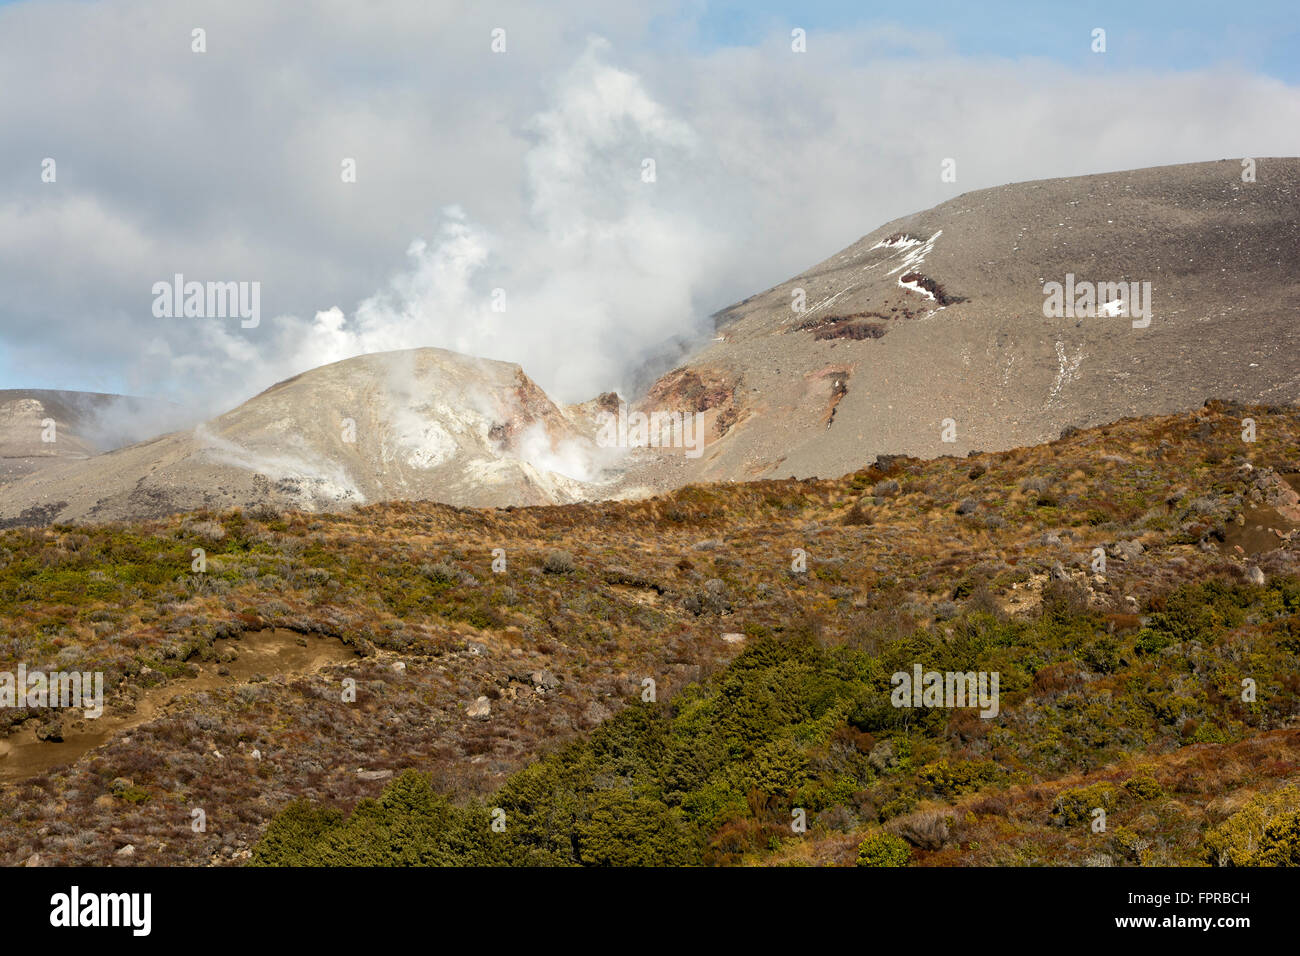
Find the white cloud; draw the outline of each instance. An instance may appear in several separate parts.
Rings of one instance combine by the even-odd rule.
[[[283,7],[242,0],[182,7],[146,0],[110,4],[48,3],[0,7],[0,81],[37,94],[0,100],[0,165],[15,172],[0,185],[0,338],[26,386],[123,388],[223,411],[283,377],[363,351],[431,345],[518,362],[557,398],[577,399],[629,384],[637,363],[665,340],[698,331],[710,311],[783,280],[887,221],[967,191],[1006,182],[1234,156],[1294,155],[1300,119],[1300,89],[1263,77],[1220,71],[1105,74],[1040,62],[953,58],[933,36],[896,27],[817,35],[807,54],[793,55],[781,29],[759,46],[702,52],[658,44],[652,26],[663,2],[617,11],[576,1],[541,13],[525,3],[479,8],[394,0],[363,6],[323,1]],[[233,321],[152,318],[150,286],[176,272],[201,280],[261,280],[263,321],[252,331]],[[209,54],[189,53],[189,29],[201,21],[209,31]],[[39,160],[50,154],[60,161],[58,185],[39,183]],[[489,30],[506,26],[510,53],[490,54]],[[359,183],[339,182],[340,159],[357,158]],[[939,164],[956,158],[958,183],[940,183]],[[657,182],[640,181],[646,157],[655,159]],[[505,289],[506,312],[490,309],[496,288]]]

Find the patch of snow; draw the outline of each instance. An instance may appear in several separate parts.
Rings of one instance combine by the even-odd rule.
[[[851,286],[821,301],[814,306],[797,315],[795,319],[805,320],[809,316],[832,303],[838,298],[853,287]]]
[[[937,240],[942,234],[942,230],[938,230],[928,239],[923,242],[914,242],[906,245],[900,244],[898,248],[907,250],[900,263],[886,273],[887,275],[904,270],[911,271],[913,267],[919,266],[933,249]]]
[[[922,245],[924,241],[903,235],[896,238],[890,238],[878,242],[869,249],[873,250],[879,248],[905,249],[910,247]]]
[[[917,282],[905,282],[901,277],[898,281],[899,286],[907,290],[917,292],[932,300],[937,299],[934,295]]]

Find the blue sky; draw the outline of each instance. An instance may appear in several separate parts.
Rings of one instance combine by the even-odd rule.
[[[1300,9],[1295,0],[1267,0],[1240,4],[1186,0],[1179,2],[1018,2],[980,3],[967,0],[932,0],[909,9],[901,4],[830,2],[776,2],[772,0],[731,0],[683,5],[682,18],[697,24],[696,41],[704,48],[751,45],[779,26],[801,27],[811,32],[891,24],[940,35],[951,52],[964,56],[1043,57],[1074,66],[1084,66],[1093,55],[1088,45],[1093,27],[1107,29],[1107,67],[1162,71],[1228,65],[1294,82],[1300,78]]]
[[[1107,29],[1109,67],[1160,71],[1231,66],[1293,82],[1300,80],[1300,7],[1295,0],[1259,0],[1247,3],[1206,2],[1202,0],[1175,0],[1168,2],[1101,0],[1064,4],[1051,0],[981,3],[964,0],[933,0],[910,9],[900,4],[763,0],[723,0],[687,3],[665,18],[677,25],[690,25],[695,43],[703,50],[756,44],[782,28],[801,27],[809,31],[835,31],[856,27],[894,25],[941,35],[949,51],[963,56],[1042,57],[1077,66],[1090,60],[1088,40],[1094,26]],[[20,3],[39,4],[45,0],[0,0],[0,7]],[[474,4],[478,10],[491,10],[491,4]],[[112,0],[83,0],[87,3],[108,3]]]

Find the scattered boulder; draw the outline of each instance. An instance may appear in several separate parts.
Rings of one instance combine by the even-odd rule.
[[[490,702],[486,696],[479,696],[476,701],[471,704],[467,707],[466,713],[469,718],[479,720],[485,720],[489,719],[491,711]]]
[[[730,613],[732,606],[729,592],[724,582],[716,577],[706,581],[703,588],[688,596],[682,602],[685,609],[698,616],[705,613],[721,615]]]
[[[1110,555],[1124,561],[1130,561],[1134,560],[1142,554],[1145,550],[1143,546],[1139,541],[1133,540],[1122,541],[1114,542],[1110,549]]]

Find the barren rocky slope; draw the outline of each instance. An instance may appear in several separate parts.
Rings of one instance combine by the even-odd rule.
[[[152,517],[194,508],[266,504],[316,510],[346,507],[380,500],[433,498],[463,505],[502,505],[566,501],[584,495],[584,479],[596,477],[599,470],[589,414],[561,411],[516,365],[466,357],[437,348],[367,355],[315,369],[278,384],[213,421],[86,460],[56,464],[0,493],[0,517],[11,524],[67,520],[109,520]]]
[[[164,413],[159,404],[142,399],[104,393],[33,389],[0,389],[0,485],[60,461],[84,459],[127,443],[130,439],[129,422],[134,421],[147,428],[149,419]]]
[[[652,387],[643,408],[699,408],[708,416],[713,444],[703,458],[654,463],[641,477],[660,488],[692,480],[841,474],[883,452],[925,457],[1011,447],[1052,439],[1064,428],[1194,408],[1209,397],[1288,404],[1300,396],[1300,159],[1259,159],[1256,183],[1242,183],[1240,161],[1228,160],[1015,184],[968,193],[926,211],[888,223],[800,275],[719,313],[718,339]],[[1139,329],[1128,315],[1044,317],[1045,282],[1065,283],[1069,273],[1080,283],[1151,282],[1151,324]]]

